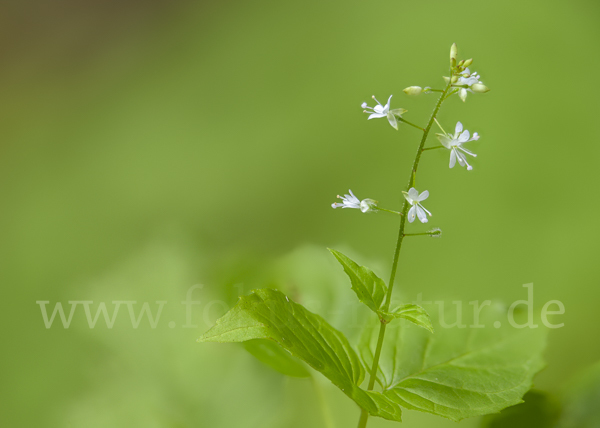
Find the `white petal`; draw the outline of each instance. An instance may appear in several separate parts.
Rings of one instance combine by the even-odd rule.
[[[387,116],[389,122],[391,126],[397,130],[398,130],[398,125],[396,117],[392,113],[388,113]]]
[[[460,121],[456,123],[455,130],[455,135],[457,135],[461,133],[463,129],[463,126],[461,122]]]
[[[417,190],[413,187],[411,189],[410,187],[408,194],[410,198],[414,201],[418,200],[419,194]]]
[[[420,195],[419,194],[418,201],[422,201],[426,200],[429,196],[429,194],[428,190],[424,190]]]
[[[459,92],[458,94],[460,99],[464,102],[466,101],[467,94],[467,90],[464,88],[460,88]]]
[[[415,218],[416,206],[413,205],[409,211],[408,214],[408,220],[410,223],[414,222]]]
[[[368,117],[368,121],[369,120],[373,118],[381,118],[387,116],[384,114],[378,113],[374,113],[372,114]]]
[[[419,219],[422,223],[427,223],[428,221],[427,217],[424,210],[419,206],[415,204],[417,215]]]
[[[392,96],[391,94],[390,96],[387,103],[385,107],[387,107],[387,109],[389,109]]]
[[[471,141],[478,140],[480,137],[478,133],[476,132],[475,132],[472,137],[471,140]]]
[[[460,166],[465,166],[466,162],[466,159],[464,155],[458,151],[456,151],[457,158]]]
[[[456,160],[456,149],[452,149],[451,152],[450,157],[449,168],[453,168],[455,166]]]
[[[376,113],[380,114],[384,114],[384,107],[380,105],[378,105],[373,108],[373,109]]]
[[[458,138],[458,142],[460,143],[464,143],[468,141],[470,137],[470,132],[467,130],[463,131]]]

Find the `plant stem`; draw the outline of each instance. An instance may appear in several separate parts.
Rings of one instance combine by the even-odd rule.
[[[437,145],[439,146],[434,146],[426,148],[423,148],[422,151],[424,151],[443,148],[445,147],[441,145]]]
[[[388,312],[390,306],[393,287],[397,269],[399,256],[404,236],[404,231],[407,213],[410,206],[406,200],[403,206],[399,229],[390,278],[384,304],[382,308],[384,312]],[[447,93],[451,86],[449,82],[440,96],[429,121],[425,129],[415,156],[406,191],[413,187],[414,181],[425,142]],[[370,377],[367,390],[373,390],[377,372],[387,324],[381,322],[379,334],[372,366],[370,372]],[[365,428],[369,417],[369,413],[362,408],[358,428]]]
[[[404,215],[400,212],[383,208],[379,207],[377,207],[377,210],[383,211],[399,215]]]
[[[422,131],[425,131],[425,129],[406,120],[400,117],[399,116],[399,121],[400,121],[416,128]]]

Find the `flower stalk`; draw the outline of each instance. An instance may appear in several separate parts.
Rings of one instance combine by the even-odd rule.
[[[403,240],[406,235],[404,233],[407,215],[411,205],[406,199],[403,205],[397,240],[388,287],[383,307],[384,312],[389,311],[394,283],[401,249]],[[426,127],[417,150],[406,189],[406,193],[413,187],[414,181],[424,147],[426,141],[432,126],[438,114],[442,104],[453,83],[449,82],[442,92],[438,100]],[[387,323],[381,323],[376,347],[372,365],[369,375],[370,376],[367,390],[373,390],[384,340]],[[367,424],[369,413],[362,408],[358,426],[358,428],[365,428]]]

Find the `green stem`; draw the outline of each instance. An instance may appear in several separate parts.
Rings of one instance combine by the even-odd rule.
[[[404,236],[422,236],[426,235],[430,236],[433,234],[430,232],[424,232],[422,233],[416,233],[404,234]]]
[[[399,121],[400,121],[418,129],[422,131],[425,131],[425,129],[406,120],[400,117],[399,116]]]
[[[406,219],[406,215],[410,206],[406,200],[403,206],[396,247],[395,249],[393,263],[385,301],[382,310],[388,313],[390,305],[393,287],[397,269],[399,256],[404,236],[404,232]],[[451,85],[449,82],[441,95],[434,109],[431,117],[425,129],[414,160],[406,191],[408,191],[413,185],[424,145],[427,139],[430,130],[435,120],[440,108]],[[379,334],[372,366],[370,372],[370,377],[367,390],[373,390],[377,372],[387,324],[381,322]],[[362,408],[358,428],[365,428],[369,417],[369,413]]]
[[[377,210],[383,211],[399,215],[402,215],[402,213],[397,211],[387,209],[379,207],[377,207]]]
[[[441,145],[437,145],[439,146],[435,146],[421,149],[424,151],[437,149],[444,148],[445,148],[445,147]]]

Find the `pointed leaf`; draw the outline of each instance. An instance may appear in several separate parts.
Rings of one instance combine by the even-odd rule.
[[[387,289],[385,282],[369,269],[359,265],[343,254],[333,249],[329,249],[339,262],[350,279],[352,288],[357,295],[360,301],[366,305],[373,311],[377,313],[383,302]]]
[[[406,304],[400,306],[389,312],[379,311],[380,316],[387,321],[389,321],[395,318],[404,318],[418,326],[424,328],[434,334],[434,329],[429,314],[420,306],[413,304]]]
[[[541,354],[545,344],[546,331],[542,328],[532,329],[520,329],[494,324],[493,320],[483,323],[484,328],[470,327],[466,319],[463,328],[436,328],[436,334],[431,334],[405,321],[388,325],[380,362],[384,387],[383,396],[404,408],[431,413],[457,421],[465,418],[497,412],[507,407],[520,403],[523,396],[531,387],[533,377],[544,365]],[[370,366],[372,359],[365,358],[366,367]],[[372,350],[375,343],[374,338],[371,342]],[[361,351],[362,356],[370,354]]]
[[[322,318],[289,299],[280,291],[269,289],[260,289],[247,296],[241,297],[239,302],[228,312],[218,320],[214,326],[198,339],[199,342],[241,342],[253,339],[270,339],[320,372],[360,406],[371,414],[397,421],[401,421],[401,409],[387,398],[376,392],[362,390],[359,386],[364,379],[365,371],[357,355],[344,335],[330,325]]]
[[[260,361],[277,371],[285,375],[293,377],[310,377],[310,374],[306,367],[303,363],[273,341],[262,339],[254,339],[243,343],[245,349],[252,355]]]

